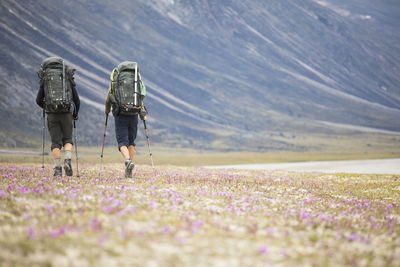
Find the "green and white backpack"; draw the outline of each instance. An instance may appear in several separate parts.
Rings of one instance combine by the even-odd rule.
[[[115,106],[113,106],[113,113],[119,115],[135,115],[139,113],[142,108],[142,101],[141,88],[142,84],[140,81],[140,76],[137,62],[126,61],[119,64],[117,68],[114,69],[111,75],[111,80],[114,91],[115,102]]]

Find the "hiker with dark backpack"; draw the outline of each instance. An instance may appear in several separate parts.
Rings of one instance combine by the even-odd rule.
[[[78,120],[78,114],[80,106],[80,100],[76,88],[74,77],[75,69],[70,69],[62,58],[58,57],[50,57],[43,60],[38,74],[40,81],[40,87],[37,95],[36,102],[41,108],[45,110],[47,117],[48,130],[51,138],[51,150],[55,165],[54,172],[54,176],[62,176],[61,157],[61,150],[64,146],[64,168],[66,176],[72,176],[73,172],[71,163],[73,140],[72,142],[73,120]]]
[[[125,161],[125,178],[132,178],[132,171],[134,167],[135,141],[137,133],[138,115],[145,121],[147,113],[144,106],[143,101],[146,95],[146,89],[144,84],[141,79],[137,62],[126,61],[119,64],[118,67],[113,70],[110,76],[111,81],[107,95],[105,105],[105,113],[107,117],[112,107],[112,112],[115,122],[115,131],[118,144],[118,148]]]

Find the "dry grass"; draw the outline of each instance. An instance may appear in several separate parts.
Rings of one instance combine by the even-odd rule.
[[[369,159],[392,158],[400,158],[400,150],[395,147],[391,150],[383,149],[384,150],[358,151],[360,150],[339,151],[335,150],[325,151],[293,152],[289,151],[272,151],[267,153],[247,152],[228,152],[224,153],[220,152],[203,151],[188,149],[183,149],[161,148],[157,147],[152,149],[153,158],[155,165],[196,166],[217,165],[240,164],[265,163],[288,162],[313,161],[334,160]],[[37,149],[34,151],[39,155],[20,155],[16,152],[16,154],[0,154],[0,162],[6,163],[10,162],[20,164],[25,164],[30,163],[37,164],[41,164],[42,158],[40,155],[41,151]],[[93,147],[79,147],[79,162],[100,164],[101,158],[101,148]],[[123,159],[117,149],[113,147],[106,147],[103,154],[103,163],[117,163],[122,161]],[[139,147],[134,161],[139,164],[150,164],[149,152],[147,147]],[[45,164],[53,164],[51,156],[45,155]],[[14,151],[25,151],[22,149],[16,149]],[[75,161],[75,152],[73,152],[73,158]]]

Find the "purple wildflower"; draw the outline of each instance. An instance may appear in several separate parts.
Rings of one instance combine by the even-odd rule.
[[[263,245],[260,249],[260,253],[264,255],[268,253],[268,250],[266,245]]]
[[[90,227],[92,230],[93,231],[97,231],[101,230],[102,226],[101,222],[96,218],[92,218],[91,222],[90,223]]]
[[[150,209],[155,210],[157,209],[157,204],[153,201],[151,201],[148,206]]]
[[[20,187],[19,190],[21,194],[25,194],[29,192],[29,188],[25,187]]]
[[[29,227],[27,231],[27,233],[30,238],[34,238],[35,236],[34,229],[33,231],[32,227]]]
[[[357,234],[355,233],[351,235],[347,238],[349,241],[355,241],[359,240],[359,238]]]
[[[169,234],[170,232],[170,230],[168,226],[164,226],[162,231],[164,235],[165,234]]]
[[[105,234],[101,236],[98,240],[98,244],[103,245],[101,244],[105,244],[104,243],[108,238],[109,237]]]
[[[55,238],[56,238],[64,234],[65,233],[65,229],[66,228],[62,227],[56,230],[54,230],[49,233],[50,237]]]
[[[195,234],[197,233],[199,229],[204,223],[204,222],[200,220],[196,220],[198,221],[195,221],[192,223],[191,230],[192,233]]]
[[[53,206],[49,205],[45,205],[46,210],[47,208],[48,214],[50,217],[53,213]]]
[[[111,213],[113,211],[113,207],[111,206],[106,206],[108,207],[104,207],[103,210],[103,211],[107,213]]]

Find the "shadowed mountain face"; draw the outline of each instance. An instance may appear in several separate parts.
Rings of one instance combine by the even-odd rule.
[[[349,1],[256,1],[172,0],[100,1],[25,1],[3,0],[0,7],[1,55],[0,111],[3,118],[1,122],[0,142],[2,146],[24,146],[40,141],[42,126],[40,108],[36,106],[35,101],[39,81],[36,74],[41,62],[45,57],[57,55],[66,59],[69,65],[77,69],[75,77],[83,108],[78,122],[80,143],[88,145],[101,145],[104,126],[104,99],[108,88],[110,71],[121,61],[130,60],[138,62],[149,94],[145,101],[149,112],[149,128],[152,139],[156,144],[211,149],[247,149],[254,150],[277,149],[303,150],[307,148],[275,136],[291,136],[331,134],[351,134],[351,129],[373,132],[400,132],[400,4],[396,1],[353,0]],[[109,145],[114,141],[112,119],[108,133]]]

